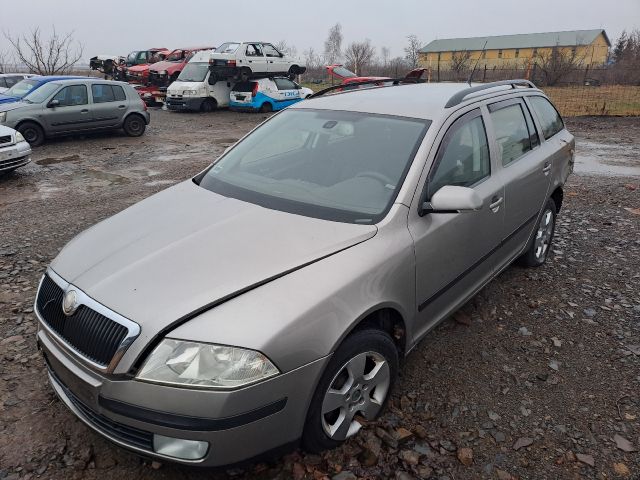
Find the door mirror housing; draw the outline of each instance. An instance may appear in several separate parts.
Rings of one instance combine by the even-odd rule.
[[[48,109],[49,108],[54,108],[59,106],[60,105],[60,101],[56,99],[52,100],[47,104]]]
[[[481,210],[483,205],[482,199],[475,190],[467,187],[448,185],[442,187],[432,195],[430,202],[426,202],[422,205],[421,214],[432,213],[455,213]]]

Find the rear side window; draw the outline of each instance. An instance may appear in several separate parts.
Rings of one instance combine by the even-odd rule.
[[[239,82],[234,85],[233,90],[233,91],[240,92],[252,92],[255,84],[255,82]]]
[[[95,84],[91,86],[93,99],[93,103],[104,103],[108,102],[121,101],[126,98],[123,90],[121,86],[115,85]]]
[[[538,96],[533,96],[528,98],[541,124],[543,136],[547,139],[553,136],[564,128],[564,124],[559,114],[555,108],[546,98]]]
[[[484,123],[480,112],[476,110],[465,115],[456,121],[448,130],[439,148],[435,162],[435,169],[430,176],[428,188],[428,199],[444,185],[449,185],[470,187],[490,175],[490,162],[488,144]]]
[[[491,115],[497,142],[500,148],[502,164],[505,166],[517,159],[532,148],[529,133],[521,103],[516,103],[491,111]]]

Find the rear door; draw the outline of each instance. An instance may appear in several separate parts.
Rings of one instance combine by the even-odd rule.
[[[89,102],[88,90],[85,84],[63,86],[50,100],[48,104],[55,99],[60,103],[57,106],[47,107],[44,112],[45,123],[48,125],[48,131],[55,134],[66,132],[83,130],[92,128],[92,117]]]
[[[95,128],[115,128],[122,124],[127,108],[127,101],[125,93],[122,86],[109,84],[92,84],[91,86],[93,126]]]
[[[547,199],[550,182],[550,161],[548,149],[541,147],[539,135],[528,107],[521,97],[493,103],[488,105],[492,135],[505,185],[505,216],[503,233],[504,255],[504,263],[508,263],[521,252],[530,236],[538,215]]]
[[[479,211],[455,213],[428,213],[422,216],[412,207],[409,214],[409,230],[414,240],[416,263],[416,293],[418,321],[413,337],[418,339],[454,307],[474,293],[495,271],[496,257],[503,229],[504,211],[502,204],[504,193],[503,182],[490,155],[491,150],[486,131],[486,112],[484,107],[474,109],[444,125],[435,141],[438,147],[425,183],[419,189],[421,198],[413,204],[421,204],[423,200],[428,201],[437,190],[446,185],[464,186],[474,189],[483,200],[483,207]]]

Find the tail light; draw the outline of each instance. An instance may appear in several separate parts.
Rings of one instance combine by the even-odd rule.
[[[228,67],[229,66],[235,67],[236,65],[236,60],[228,60],[227,63]]]
[[[257,95],[259,86],[257,82],[254,82],[252,90],[252,97],[255,97]]]

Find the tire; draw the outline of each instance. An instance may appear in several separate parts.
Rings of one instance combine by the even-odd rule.
[[[132,115],[127,116],[125,120],[123,125],[123,129],[127,136],[133,137],[137,137],[141,136],[145,132],[146,126],[145,120],[139,115],[135,114],[130,114]]]
[[[262,113],[268,113],[273,111],[273,108],[271,104],[272,103],[266,102],[262,104],[259,110]]]
[[[307,451],[316,453],[336,447],[349,437],[356,434],[360,428],[360,424],[353,418],[357,415],[362,415],[369,421],[377,417],[384,408],[394,384],[398,370],[398,351],[390,336],[385,332],[378,330],[361,330],[350,335],[339,347],[330,360],[317,386],[308,411],[302,438],[302,445]],[[332,401],[337,407],[332,410]]]
[[[239,72],[238,75],[238,79],[239,77],[240,81],[245,82],[249,80],[251,76],[252,72],[251,71],[248,67],[242,67]]]
[[[34,122],[24,122],[18,126],[17,130],[23,135],[25,139],[32,147],[36,147],[42,145],[45,140],[45,135],[43,130],[41,126]]]
[[[215,111],[217,108],[217,102],[213,99],[210,99],[210,98],[203,101],[200,107],[200,111],[206,113]]]
[[[555,224],[557,215],[557,211],[555,203],[553,199],[549,199],[545,206],[541,217],[530,241],[527,250],[518,260],[519,264],[526,267],[539,267],[545,263],[552,243],[555,230]]]

